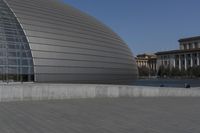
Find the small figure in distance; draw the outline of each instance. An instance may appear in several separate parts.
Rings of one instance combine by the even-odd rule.
[[[160,87],[165,87],[165,85],[163,84],[161,84]]]
[[[190,84],[186,83],[185,84],[185,88],[189,89],[190,88],[191,88]]]

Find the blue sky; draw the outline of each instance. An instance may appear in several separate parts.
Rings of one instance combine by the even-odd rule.
[[[146,52],[149,53],[166,50],[178,49],[178,44],[177,40],[184,37],[196,36],[200,35],[200,0],[63,0],[67,3],[95,17],[102,22],[113,29],[117,33],[118,33],[129,46],[132,50],[135,55],[137,54]]]

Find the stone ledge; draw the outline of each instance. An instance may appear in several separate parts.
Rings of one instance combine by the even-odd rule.
[[[30,83],[28,84],[4,84],[0,85],[0,102],[5,101],[17,101],[38,100],[43,100],[64,99],[85,98],[91,98],[112,97],[116,98],[119,97],[200,97],[200,88],[184,89],[186,88],[169,88],[161,87],[163,88],[157,87],[136,86],[116,85],[110,85],[78,84],[44,84]]]

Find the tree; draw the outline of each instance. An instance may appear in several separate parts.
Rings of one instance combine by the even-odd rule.
[[[189,67],[186,71],[183,67],[181,70],[178,68],[174,68],[174,67],[170,69],[170,67],[168,67],[160,66],[158,70],[158,76],[163,77],[187,77],[191,78],[194,77],[200,77],[200,66]]]
[[[161,65],[158,70],[158,75],[159,77],[163,77],[165,72],[165,67],[162,65]]]
[[[194,77],[200,77],[200,66],[194,66],[193,68],[192,66],[191,73]]]
[[[180,71],[180,77],[188,76],[187,75],[187,70],[186,72],[185,68],[182,68]]]
[[[172,74],[169,74],[173,77],[176,77],[181,76],[181,72],[179,68],[175,67],[174,69],[174,67],[172,68],[170,73]]]
[[[189,78],[193,77],[193,75],[194,67],[189,67],[186,72],[188,77],[191,77]]]
[[[163,77],[167,77],[171,76],[171,70],[169,66],[165,67],[166,66],[160,66],[158,70],[158,76]]]
[[[144,66],[140,67],[138,67],[139,72],[139,76],[149,76],[149,68],[148,68]]]
[[[171,76],[171,70],[169,66],[167,66],[164,70],[164,76],[169,77]]]

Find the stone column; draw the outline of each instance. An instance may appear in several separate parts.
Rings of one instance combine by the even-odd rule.
[[[193,64],[193,54],[191,52],[190,56],[190,60],[191,58],[190,63],[191,61],[190,65],[191,67],[195,66]]]
[[[197,53],[197,63],[198,67],[200,64],[200,60],[198,59],[200,59],[199,55],[200,57],[200,53]]]
[[[146,67],[149,67],[148,62],[147,60],[146,63]]]
[[[157,59],[156,65],[156,69],[159,70],[159,68],[162,64],[162,61],[160,56],[158,56]]]
[[[154,66],[154,70],[156,71],[156,61],[153,62]]]
[[[181,71],[181,55],[179,55],[179,68]]]
[[[174,55],[172,56],[173,64],[173,68],[177,67],[176,66],[176,56]]]
[[[187,70],[187,56],[188,55],[184,54],[185,66],[185,70]]]

